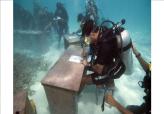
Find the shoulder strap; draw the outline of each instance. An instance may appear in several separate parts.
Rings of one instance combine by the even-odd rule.
[[[101,41],[102,43],[104,39],[107,35],[112,29],[112,28],[108,29],[101,37]]]
[[[111,37],[107,39],[103,39],[102,43],[108,42],[112,40],[114,38],[116,38],[115,34],[112,35],[108,37]]]

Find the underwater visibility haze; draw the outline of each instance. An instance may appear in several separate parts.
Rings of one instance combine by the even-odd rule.
[[[33,36],[35,35],[19,34],[21,30],[29,30],[24,23],[28,24],[26,23],[31,19],[30,16],[35,16],[33,11],[34,7],[33,0],[13,0],[14,11],[13,9],[14,16],[13,20],[14,24],[14,32],[13,36],[14,40],[14,47],[13,51],[14,55],[14,62],[13,91],[14,93],[24,89],[28,89],[28,95],[29,99],[33,99],[35,103],[37,114],[50,114],[50,111],[45,91],[41,83],[41,81],[54,64],[56,63],[60,56],[65,50],[64,45],[64,39],[65,38],[61,37],[59,46],[59,37],[58,32],[55,28],[51,27],[46,42],[44,38],[39,39]],[[131,38],[137,49],[141,54],[142,56],[148,63],[151,62],[151,1],[149,0],[94,0],[96,5],[98,9],[98,16],[99,18],[98,25],[102,22],[102,18],[112,21],[115,23],[119,22],[123,19],[127,20],[123,26],[129,33]],[[134,54],[132,54],[133,56],[134,73],[129,76],[123,75],[118,79],[115,80],[115,86],[114,97],[124,108],[128,105],[141,105],[144,101],[143,96],[146,95],[143,88],[138,87],[138,81],[143,81],[145,73]],[[115,107],[110,108],[105,102],[105,109],[103,113],[101,110],[101,105],[104,94],[104,90],[99,90],[98,101],[98,105],[96,105],[96,85],[89,85],[84,87],[84,89],[78,97],[77,103],[78,105],[78,114],[110,114],[121,114]],[[61,2],[65,8],[68,14],[68,29],[67,33],[75,32],[79,29],[80,25],[77,21],[77,17],[79,13],[84,13],[86,11],[85,6],[89,0],[35,0],[41,8],[47,7],[49,12],[54,14],[56,9],[56,3]],[[23,19],[19,19],[19,13],[21,8],[21,14]],[[35,30],[35,24],[30,30]],[[30,33],[33,34],[42,34],[38,32],[39,33]],[[20,30],[20,28],[20,21],[22,26]],[[42,31],[40,28],[36,31]],[[42,15],[41,11],[38,15]],[[50,20],[54,18],[51,16]]]

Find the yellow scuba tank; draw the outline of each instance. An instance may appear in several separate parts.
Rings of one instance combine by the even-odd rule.
[[[30,103],[33,109],[35,114],[37,114],[36,111],[36,109],[35,104],[33,100],[30,100]]]

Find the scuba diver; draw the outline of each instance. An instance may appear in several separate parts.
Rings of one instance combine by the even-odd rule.
[[[87,63],[87,59],[88,53],[82,52],[83,60],[81,63],[85,66],[87,70],[93,71],[94,73],[82,77],[82,79],[80,87],[78,94],[80,94],[83,89],[85,85],[100,84],[108,83],[109,79],[116,79],[120,78],[123,74],[127,75],[131,75],[133,72],[133,68],[132,49],[132,45],[130,37],[128,33],[124,28],[120,27],[121,25],[125,23],[125,19],[120,22],[116,24],[111,21],[107,21],[112,23],[114,27],[108,28],[105,26],[101,26],[104,22],[98,27],[93,20],[88,20],[84,25],[82,31],[82,36],[85,37],[85,42],[89,43],[92,50],[91,56],[92,54],[91,61]]]
[[[133,105],[129,105],[125,108],[114,99],[109,93],[105,92],[105,102],[117,108],[121,113],[126,114],[133,114],[131,113],[137,114],[141,114],[145,113],[147,114],[151,114],[151,61],[149,64],[142,58],[140,53],[137,50],[134,44],[132,42],[133,52],[134,54],[138,60],[144,71],[145,71],[146,75],[143,80],[144,81],[139,81],[139,83],[138,83],[141,88],[145,88],[144,92],[146,93],[146,97],[145,95],[143,98],[145,101],[145,103],[143,103],[139,106]]]
[[[53,20],[53,13],[49,12],[47,7],[44,7],[44,13],[46,24],[45,28],[44,29],[45,31],[49,30],[50,32],[52,24]]]
[[[15,30],[16,30],[20,29],[19,24],[19,16],[20,18],[19,14],[20,16],[20,11],[22,7],[18,4],[17,3],[16,4],[14,0],[13,9],[13,21],[14,27],[13,25],[14,29]]]
[[[52,41],[52,35],[51,37],[52,32],[52,28],[53,18],[53,14],[51,11],[50,13],[47,7],[44,7],[44,15],[46,24],[44,28],[44,31],[48,31],[45,33],[47,33],[47,37]]]
[[[97,25],[98,18],[97,14],[98,16],[98,10],[96,5],[95,4],[94,0],[89,0],[91,1],[88,1],[89,6],[85,5],[86,11],[85,13],[84,11],[85,15],[84,17],[83,14],[84,13],[79,13],[77,19],[77,21],[80,25],[79,31],[78,29],[77,31],[72,33],[73,34],[80,33],[82,30],[82,28],[85,22],[89,20],[92,20],[96,22]]]
[[[25,10],[27,9],[23,7],[20,9],[19,20],[19,26],[20,30],[32,30],[30,29],[34,28],[35,22],[34,24],[34,19],[32,15],[29,11]]]
[[[39,9],[39,10],[37,14],[37,26],[36,30],[38,30],[43,31],[46,25],[45,22],[44,10],[43,9]]]
[[[72,33],[72,34],[76,34],[81,32],[84,24],[88,19],[87,20],[86,16],[83,16],[82,13],[79,13],[77,18],[77,22],[78,22],[80,26],[78,30],[77,31]]]
[[[38,25],[37,29],[43,31],[49,31],[50,33],[53,19],[53,14],[50,12],[49,12],[47,7],[44,7],[44,9],[40,9],[38,12],[38,17],[37,15],[38,21]]]
[[[61,37],[62,37],[64,33],[66,34],[67,34],[69,30],[68,31],[69,27],[68,29],[68,23],[69,19],[66,9],[65,9],[63,4],[59,2],[57,2],[56,6],[57,8],[54,14],[54,25],[53,25],[56,30],[57,31],[58,31],[59,38],[58,39],[58,49],[60,46]],[[64,30],[65,32],[63,33]]]
[[[35,22],[37,25],[36,26],[36,30],[38,26],[38,12],[42,9],[40,5],[37,5],[39,4],[35,1],[33,1],[33,7],[34,5],[33,11],[33,15]]]
[[[88,6],[86,5],[85,4],[86,11],[86,15],[88,19],[93,20],[97,25],[98,17],[98,10],[96,4],[95,6],[95,1],[93,0],[92,0],[88,1],[89,6],[88,4]]]

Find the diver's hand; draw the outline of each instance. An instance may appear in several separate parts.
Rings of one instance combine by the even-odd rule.
[[[85,57],[81,62],[81,64],[85,65],[83,66],[88,66],[89,64],[86,59]]]
[[[82,56],[85,60],[89,54],[89,52],[82,52]]]
[[[112,94],[111,96],[108,92],[105,92],[104,98],[105,96],[105,102],[108,103],[108,104],[113,106],[116,107],[117,103],[117,101],[113,98]]]
[[[138,54],[137,50],[134,44],[132,43],[133,52],[135,55],[139,55]]]

